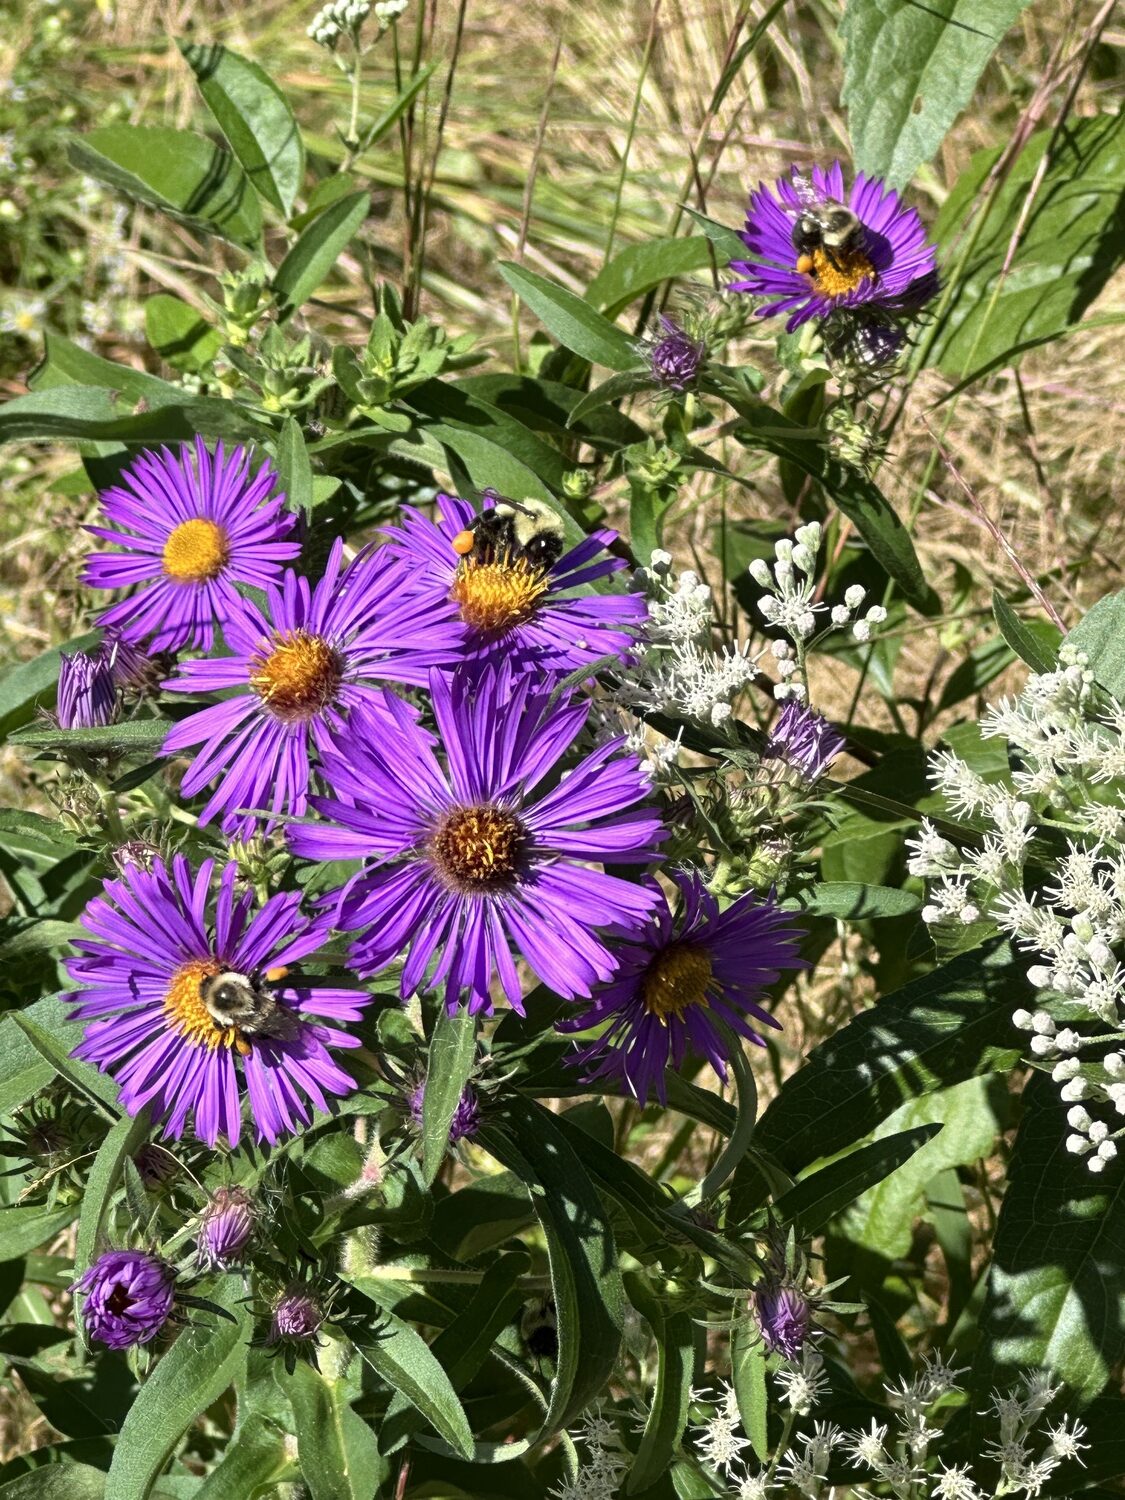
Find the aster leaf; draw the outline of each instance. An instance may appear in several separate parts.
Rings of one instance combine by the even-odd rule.
[[[1004,638],[1017,656],[1038,673],[1053,672],[1057,667],[1057,648],[1063,638],[1057,628],[1049,622],[1040,620],[1024,621],[997,590],[992,596],[993,615]]]
[[[311,1500],[365,1500],[377,1492],[387,1471],[386,1461],[380,1457],[377,1440],[371,1427],[352,1409],[347,1388],[343,1381],[330,1379],[304,1360],[298,1360],[290,1372],[280,1378],[292,1401],[298,1456],[301,1472]]]
[[[146,338],[151,348],[167,363],[184,372],[197,373],[209,367],[223,344],[222,334],[208,323],[200,312],[179,298],[166,293],[158,293],[146,299],[144,305]]]
[[[783,1221],[797,1224],[802,1234],[811,1235],[816,1233],[869,1187],[887,1177],[942,1130],[941,1124],[933,1123],[912,1128],[870,1143],[802,1179],[776,1201],[774,1211]]]
[[[93,751],[105,754],[124,754],[147,751],[162,744],[173,722],[163,718],[148,718],[86,728],[52,729],[35,726],[16,731],[10,736],[11,742],[37,749],[69,749]]]
[[[768,1423],[768,1398],[766,1378],[766,1351],[764,1343],[748,1316],[738,1319],[731,1337],[731,1376],[743,1428],[759,1461],[766,1464],[769,1458]]]
[[[104,1471],[84,1463],[60,1462],[33,1469],[0,1485],[0,1497],[4,1500],[103,1500],[107,1476]]]
[[[707,238],[714,243],[721,259],[727,261],[744,259],[746,252],[746,246],[739,233],[734,229],[684,204],[685,209],[700,226]]]
[[[629,1496],[644,1491],[666,1472],[686,1427],[690,1404],[696,1349],[696,1330],[692,1317],[686,1309],[663,1305],[644,1276],[630,1272],[626,1278],[626,1287],[631,1303],[649,1324],[657,1347],[657,1373],[650,1406],[637,1452],[627,1477],[624,1493]]]
[[[260,1413],[252,1412],[241,1424],[227,1444],[217,1465],[212,1469],[195,1495],[195,1500],[241,1500],[245,1497],[269,1493],[268,1487],[290,1476],[293,1465],[287,1453],[283,1432]]]
[[[274,277],[273,288],[279,302],[279,321],[283,322],[293,315],[323,283],[367,217],[370,206],[370,195],[364,191],[351,194],[333,203],[308,225],[286,254]]]
[[[502,262],[499,266],[500,273],[511,288],[528,306],[563,347],[595,364],[621,371],[637,368],[641,361],[633,341],[623,332],[580,297],[553,282],[512,262]]]
[[[581,398],[569,413],[567,425],[572,427],[591,413],[606,405],[620,401],[631,395],[642,391],[656,389],[658,384],[646,370],[617,373],[599,384]]]
[[[932,157],[959,112],[968,105],[987,61],[1030,0],[937,0],[923,8],[909,0],[849,0],[839,29],[845,45],[843,99],[847,108],[856,165],[868,174],[885,178],[893,186],[902,187],[912,178],[918,166]]]
[[[240,1278],[226,1277],[211,1294],[213,1300],[234,1315],[232,1321],[222,1317],[211,1324],[198,1323],[183,1330],[143,1384],[121,1428],[109,1472],[108,1487],[115,1500],[145,1500],[179,1440],[199,1414],[224,1393],[245,1367],[250,1318]]]
[[[287,416],[276,442],[275,453],[280,490],[285,494],[289,507],[308,514],[314,508],[315,500],[312,469],[301,428],[293,417]]]
[[[28,380],[29,388],[35,392],[70,386],[103,387],[133,401],[182,399],[183,389],[157,377],[105,359],[51,330],[46,330],[44,336],[44,357]]]
[[[451,1123],[474,1064],[476,1053],[476,1019],[466,1010],[451,1016],[443,1006],[439,1011],[430,1040],[422,1107],[423,1174],[427,1187],[435,1181],[448,1148]]]
[[[176,44],[195,76],[204,100],[257,192],[283,215],[288,216],[303,182],[305,158],[302,136],[285,95],[259,65],[218,44],[203,45],[179,39]]]
[[[472,1459],[474,1451],[473,1433],[459,1398],[444,1368],[415,1329],[385,1310],[378,1327],[371,1335],[356,1332],[353,1337],[360,1354],[391,1388],[404,1396],[462,1458]]]
[[[1098,682],[1119,701],[1125,701],[1125,590],[1099,600],[1069,633],[1066,639],[1068,645],[1087,654],[1089,666]]]
[[[693,271],[706,269],[714,263],[714,252],[706,235],[674,238],[649,239],[625,248],[605,264],[587,287],[584,299],[611,318],[636,298],[665,282]]]
[[[888,886],[846,881],[827,881],[815,883],[798,896],[802,909],[814,916],[853,921],[900,917],[920,909],[921,899],[916,893]]]
[[[168,127],[119,124],[96,129],[71,142],[70,152],[73,164],[116,190],[194,226],[211,231],[248,249],[258,245],[261,235],[261,212],[255,192],[235,157],[201,135]]]
[[[28,1252],[45,1243],[75,1219],[79,1205],[75,1203],[64,1207],[16,1206],[0,1208],[0,1262],[18,1259]]]
[[[187,441],[198,435],[261,439],[264,425],[235,402],[203,397],[190,397],[172,387],[175,395],[147,395],[134,402],[122,401],[119,389],[72,385],[34,391],[6,402],[0,410],[0,441],[49,440],[114,440],[151,443]]]
[[[134,1117],[122,1116],[101,1142],[85,1184],[75,1250],[75,1277],[81,1277],[89,1267],[98,1244],[104,1218],[126,1160],[134,1154],[145,1140],[150,1128],[147,1109]]]
[[[70,1050],[82,1037],[81,1025],[67,1020],[62,997],[53,996],[42,1000],[26,1010],[13,1014],[11,1018],[36,1049],[58,1074],[96,1105],[102,1113],[116,1120],[121,1113],[117,1100],[117,1090],[111,1079],[92,1066],[70,1057]]]
[[[1024,1116],[1017,1136],[996,1231],[986,1304],[980,1322],[981,1340],[974,1362],[974,1390],[982,1395],[992,1385],[1005,1383],[1023,1368],[1049,1369],[1086,1401],[1098,1395],[1125,1352],[1125,1285],[1118,1271],[1125,1249],[1125,1176],[1112,1170],[1098,1176],[1089,1171],[1085,1159],[1067,1150],[1066,1106],[1045,1076],[1035,1072],[1023,1094]]]

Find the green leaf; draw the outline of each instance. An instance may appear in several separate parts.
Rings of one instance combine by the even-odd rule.
[[[304,178],[304,148],[298,126],[284,94],[261,67],[218,44],[200,45],[179,40],[177,45],[197,79],[204,100],[257,192],[288,218]]]
[[[648,240],[629,246],[604,265],[588,286],[584,298],[590,305],[613,316],[615,311],[667,280],[713,265],[714,254],[710,241],[704,235]]]
[[[425,86],[438,64],[434,62],[425,65],[419,72],[415,74],[391,103],[362,133],[358,154],[361,154],[379,141],[391,130]]]
[[[80,386],[36,390],[0,406],[0,441],[52,441],[61,439],[120,440],[140,443],[187,441],[196,436],[262,439],[263,426],[235,402],[187,395],[170,386],[175,395],[166,398],[152,391],[135,403],[119,404],[118,391]]]
[[[721,264],[727,264],[731,261],[745,259],[749,249],[735,229],[685,205],[686,211],[699,225],[705,235],[715,246]]]
[[[430,421],[440,424],[443,429],[455,428],[483,438],[505,450],[513,458],[535,473],[544,484],[556,490],[561,489],[564,474],[568,466],[560,452],[521,421],[492,403],[474,396],[460,385],[431,379],[412,390],[403,403]],[[582,531],[563,513],[571,540],[576,543],[582,539]]]
[[[1024,1116],[1016,1141],[995,1235],[987,1298],[981,1325],[981,1343],[974,1360],[974,1389],[979,1392],[1009,1381],[1023,1368],[1049,1369],[1086,1401],[1096,1397],[1125,1352],[1125,1281],[1117,1270],[1125,1253],[1125,1177],[1113,1164],[1101,1175],[1091,1174],[1084,1158],[1066,1151],[1067,1107],[1047,1077],[1035,1072],[1023,1094]]]
[[[1120,701],[1125,701],[1125,590],[1122,591],[1099,600],[1066,636],[1067,644],[1085,653],[1090,667],[1098,683]]]
[[[55,1075],[54,1069],[10,1018],[0,1023],[0,1115],[7,1114],[25,1102],[49,1084]]]
[[[422,1112],[423,1174],[427,1185],[434,1183],[448,1147],[451,1122],[472,1069],[476,1053],[476,1018],[463,1009],[451,1016],[443,1005],[439,1010],[429,1046]]]
[[[678,1447],[687,1423],[695,1357],[695,1328],[689,1311],[665,1309],[642,1276],[632,1274],[628,1280],[629,1299],[650,1324],[657,1347],[657,1374],[650,1407],[636,1456],[629,1471],[624,1493],[629,1496],[644,1491],[665,1474]]]
[[[256,194],[235,158],[203,136],[166,127],[117,124],[99,128],[71,142],[70,152],[74,165],[122,193],[156,207],[198,228],[208,229],[237,244],[251,249],[259,244],[261,233],[261,214]]]
[[[448,458],[451,474],[456,475],[459,464],[470,487],[481,491],[491,486],[501,493],[521,498],[532,497],[552,502],[551,490],[535,471],[509,452],[506,446],[478,432],[442,423],[435,423],[425,428],[426,437],[439,443]],[[394,443],[391,451],[398,451],[400,444]]]
[[[146,1138],[149,1130],[148,1110],[144,1109],[135,1116],[123,1115],[103,1139],[89,1173],[82,1200],[75,1254],[75,1276],[80,1277],[90,1265],[96,1250],[103,1220],[126,1159],[132,1157]]]
[[[57,729],[30,727],[13,732],[10,737],[11,743],[37,749],[62,749],[85,750],[108,754],[148,753],[162,744],[172,725],[171,721],[161,718],[149,718],[87,728]]]
[[[921,1126],[878,1140],[864,1146],[803,1179],[775,1201],[774,1212],[783,1222],[797,1225],[802,1235],[814,1235],[870,1186],[885,1179],[939,1132],[941,1124]]]
[[[167,363],[184,372],[196,373],[210,366],[223,343],[223,337],[220,331],[210,326],[201,314],[179,298],[165,293],[160,293],[145,299],[145,333],[149,344]]]
[[[13,1207],[0,1208],[0,1262],[17,1259],[45,1243],[77,1217],[79,1205],[77,1203],[61,1208],[50,1208],[41,1206]]]
[[[547,1242],[559,1343],[557,1371],[541,1436],[563,1429],[601,1392],[613,1371],[620,1347],[624,1292],[612,1233],[597,1193],[573,1150],[550,1113],[533,1101],[514,1097],[492,1110],[480,1135],[481,1144],[526,1183]]]
[[[364,1420],[353,1411],[343,1381],[330,1380],[302,1360],[283,1381],[293,1406],[299,1463],[311,1500],[370,1500],[379,1489],[385,1467],[380,1458],[375,1434]]]
[[[180,1439],[195,1419],[227,1390],[245,1364],[251,1322],[240,1277],[227,1276],[208,1295],[209,1300],[234,1315],[230,1318],[196,1312],[199,1321],[183,1330],[143,1384],[121,1428],[108,1476],[108,1489],[114,1500],[144,1500]]]
[[[74,386],[99,387],[116,393],[132,402],[182,400],[184,394],[182,389],[160,378],[105,359],[83,348],[53,331],[47,330],[44,335],[44,357],[29,379],[29,387],[35,391]]]
[[[564,348],[595,364],[622,371],[635,369],[641,364],[641,357],[633,340],[579,297],[553,282],[512,262],[501,262],[498,269],[506,282]]]
[[[287,416],[276,444],[276,462],[280,484],[290,507],[308,514],[313,509],[315,502],[313,475],[306,445],[300,426],[293,417]]]
[[[361,1355],[392,1389],[406,1398],[450,1445],[465,1458],[472,1458],[474,1451],[473,1433],[461,1403],[446,1372],[429,1347],[415,1329],[385,1310],[371,1336],[357,1335],[355,1341]],[[355,1284],[362,1290],[364,1285],[358,1279]]]
[[[107,1475],[102,1471],[85,1463],[50,1464],[19,1476],[0,1486],[0,1500],[104,1500]]]
[[[1030,0],[935,0],[924,7],[905,0],[849,0],[839,28],[844,44],[843,101],[847,107],[855,165],[870,176],[884,177],[892,186],[903,187],[913,176],[918,166],[933,157],[957,115],[968,105],[987,61]]]
[[[64,1002],[56,995],[37,1002],[25,1010],[11,1014],[11,1023],[20,1030],[59,1076],[63,1077],[115,1122],[120,1113],[117,1103],[118,1089],[113,1080],[90,1064],[74,1059],[69,1052],[84,1036],[83,1023],[68,1021]]]
[[[581,398],[569,413],[568,426],[576,425],[590,413],[635,393],[655,388],[656,383],[648,372],[641,370],[620,373],[610,377]]]
[[[91,649],[100,641],[101,631],[91,631],[71,640],[62,647],[50,648],[31,660],[9,667],[0,674],[0,736],[6,736],[33,717],[37,706],[48,709],[54,706],[62,650],[71,653]]]
[[[804,910],[814,916],[855,921],[883,918],[901,917],[917,910],[921,904],[921,898],[912,892],[886,886],[843,881],[814,883],[800,898]]]
[[[287,1475],[291,1467],[283,1433],[257,1413],[251,1413],[231,1438],[215,1468],[211,1470],[197,1492],[195,1500],[248,1500],[271,1493],[277,1482]]]
[[[1001,288],[1000,277],[1030,189],[1053,133],[1047,129],[1033,136],[1007,173],[974,237],[964,272],[956,281],[929,359],[953,379],[973,378],[1005,357],[1015,360],[1022,346],[1070,331],[1125,257],[1125,239],[1120,230],[1120,186],[1125,177],[1125,112],[1072,120],[1057,138],[1055,157],[1045,172],[1023,226],[1014,260]],[[982,188],[1000,153],[994,150],[976,153],[943,206],[934,231],[940,245],[950,250],[965,236],[967,219],[979,201]],[[987,311],[998,287],[996,306]]]
[[[1057,668],[1057,649],[1063,638],[1055,625],[1047,621],[1025,621],[1019,617],[999,592],[994,590],[992,597],[993,613],[1002,635],[1016,655],[1038,673],[1049,673]]]
[[[731,1336],[732,1378],[743,1428],[760,1463],[767,1463],[769,1458],[768,1425],[768,1399],[766,1377],[766,1350],[762,1339],[748,1317],[740,1317]]]
[[[818,1157],[836,1153],[864,1138],[904,1102],[974,1076],[994,1071],[1007,1072],[1019,1059],[1018,1043],[1010,1019],[1013,1008],[1028,1001],[1030,992],[1006,944],[961,955],[876,1003],[811,1052],[805,1065],[789,1079],[759,1121],[756,1142],[795,1174]]]
[[[371,196],[366,192],[356,192],[334,202],[303,231],[286,255],[276,273],[273,285],[279,304],[279,319],[284,321],[294,314],[323,283],[367,217]]]

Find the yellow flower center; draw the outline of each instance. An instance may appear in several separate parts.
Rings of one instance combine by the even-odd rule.
[[[172,530],[165,543],[163,551],[163,567],[167,575],[181,582],[202,582],[217,577],[227,563],[230,555],[228,538],[223,528],[213,521],[202,518],[195,518],[181,523]]]
[[[459,607],[463,622],[476,630],[490,634],[499,634],[531,619],[536,612],[539,602],[549,587],[549,571],[530,563],[522,554],[513,559],[505,552],[499,557],[483,563],[470,556],[465,558],[457,569],[450,596]]]
[[[856,289],[865,278],[878,280],[874,265],[862,249],[834,250],[830,254],[822,247],[818,246],[808,255],[801,255],[797,264],[798,271],[808,275],[819,292],[828,297],[842,296]]]
[[[172,976],[164,1001],[164,1011],[170,1025],[191,1043],[213,1050],[221,1046],[235,1049],[245,1057],[251,1050],[251,1044],[240,1033],[237,1027],[223,1027],[216,1023],[204,1003],[201,992],[201,982],[222,972],[222,965],[215,959],[192,959],[181,965]]]
[[[322,637],[297,630],[276,634],[270,648],[254,660],[250,683],[274,715],[286,722],[307,721],[334,701],[342,681],[342,663],[338,652]]]
[[[453,885],[479,892],[508,882],[516,872],[519,856],[526,840],[526,830],[518,818],[506,810],[488,804],[454,809],[439,824],[431,839],[428,852],[439,870]]]
[[[698,1005],[708,1008],[707,992],[712,981],[712,966],[707,952],[700,948],[674,943],[660,953],[651,964],[642,981],[642,998],[646,1011],[666,1026],[671,1015],[679,1022],[688,1008]]]

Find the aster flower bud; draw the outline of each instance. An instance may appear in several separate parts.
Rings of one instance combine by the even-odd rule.
[[[659,320],[661,332],[646,346],[653,379],[665,389],[679,393],[688,389],[695,381],[708,352],[705,342],[692,339],[678,322],[662,314]]]
[[[466,1085],[461,1094],[452,1116],[449,1133],[449,1145],[456,1145],[460,1140],[474,1136],[481,1125],[481,1112],[477,1097],[471,1086]],[[424,1078],[411,1092],[409,1100],[410,1114],[419,1131],[422,1126],[425,1083]]]
[[[83,1316],[90,1337],[115,1350],[149,1343],[167,1323],[173,1308],[175,1269],[155,1255],[133,1250],[117,1250],[103,1253],[76,1284],[74,1290],[85,1297]]]
[[[61,729],[86,729],[112,724],[118,716],[118,701],[112,670],[108,661],[100,652],[92,655],[80,652],[71,656],[61,655],[55,720]]]
[[[315,1343],[324,1317],[320,1301],[306,1288],[298,1284],[289,1287],[276,1302],[272,1311],[271,1326],[267,1341],[270,1345],[286,1342],[301,1344]]]
[[[255,1212],[251,1195],[240,1187],[224,1187],[217,1190],[203,1212],[197,1234],[196,1258],[203,1270],[226,1270],[240,1263],[245,1249],[253,1235]]]
[[[797,1359],[800,1354],[811,1325],[811,1313],[809,1304],[797,1287],[769,1280],[754,1291],[754,1308],[765,1345],[772,1352],[779,1353],[787,1359]]]

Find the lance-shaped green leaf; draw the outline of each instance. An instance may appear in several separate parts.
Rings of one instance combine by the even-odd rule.
[[[187,441],[196,435],[260,440],[267,429],[236,403],[212,398],[186,396],[171,386],[172,396],[152,391],[135,402],[123,399],[119,390],[81,385],[37,390],[11,400],[0,407],[0,441],[115,440],[141,443]]]
[[[596,1191],[582,1165],[581,1159],[561,1132],[551,1113],[531,1100],[513,1097],[491,1111],[479,1138],[488,1150],[526,1183],[547,1242],[558,1335],[557,1371],[541,1437],[564,1428],[596,1397],[610,1377],[619,1352],[623,1312],[623,1287],[612,1232]]]
[[[1008,1383],[1023,1368],[1047,1369],[1088,1401],[1098,1394],[1125,1353],[1125,1280],[1119,1271],[1125,1252],[1125,1177],[1112,1162],[1103,1174],[1090,1173],[1086,1159],[1067,1150],[1067,1107],[1049,1080],[1037,1072],[1023,1093],[1024,1115],[1016,1141],[995,1236],[988,1292],[974,1364],[974,1389],[983,1395],[991,1385]]]
[[[641,1493],[655,1483],[667,1470],[686,1428],[695,1359],[695,1325],[687,1309],[665,1308],[644,1277],[632,1273],[627,1280],[629,1299],[650,1325],[657,1345],[657,1379],[637,1453],[629,1472],[625,1488],[626,1495]]]
[[[258,65],[218,44],[202,45],[179,40],[177,45],[197,79],[202,96],[255,189],[287,218],[302,184],[304,172],[304,147],[296,120],[283,92]]]
[[[356,1335],[355,1341],[361,1355],[392,1389],[406,1398],[444,1439],[462,1456],[471,1458],[474,1451],[473,1435],[462,1405],[444,1368],[415,1329],[385,1309],[370,1336]],[[353,1283],[363,1291],[363,1281]]]
[[[610,316],[633,300],[668,280],[711,266],[715,255],[706,236],[690,236],[671,239],[652,239],[628,246],[606,264],[590,283],[585,294],[585,300],[596,309],[608,312]]]
[[[731,1379],[735,1390],[741,1423],[760,1463],[767,1463],[769,1458],[768,1425],[768,1399],[766,1377],[766,1349],[762,1338],[747,1316],[739,1319],[731,1336]]]
[[[276,442],[276,453],[277,469],[281,490],[286,495],[289,507],[308,513],[315,504],[313,476],[311,465],[301,428],[294,418],[287,416]]]
[[[177,297],[163,292],[146,299],[144,306],[146,338],[155,352],[176,369],[194,374],[210,365],[223,343],[222,333],[208,323],[200,312]]]
[[[858,1149],[805,1178],[777,1199],[773,1209],[783,1223],[794,1223],[804,1235],[814,1235],[868,1188],[885,1179],[942,1129],[941,1124],[928,1124],[897,1133]]]
[[[103,1471],[83,1463],[54,1463],[20,1475],[0,1485],[0,1500],[104,1500],[107,1477]]]
[[[935,0],[923,8],[909,0],[849,0],[839,28],[844,42],[843,100],[847,106],[855,166],[900,188],[910,180],[919,165],[932,158],[959,112],[968,105],[987,61],[1030,0]]]
[[[171,721],[165,719],[149,718],[87,728],[57,729],[30,727],[13,732],[10,741],[30,748],[63,750],[68,749],[107,754],[146,753],[160,746],[172,726]]]
[[[17,1259],[44,1243],[72,1222],[77,1215],[79,1204],[73,1204],[65,1207],[25,1206],[0,1207],[0,1262]]]
[[[855,921],[899,917],[917,910],[922,902],[917,894],[892,887],[845,881],[816,882],[800,897],[803,910],[813,915]]]
[[[78,1278],[87,1270],[93,1258],[107,1206],[116,1187],[125,1161],[136,1152],[148,1134],[149,1122],[147,1108],[135,1116],[125,1115],[113,1126],[100,1145],[89,1174],[81,1203],[81,1212],[75,1254],[75,1274]]]
[[[278,299],[280,320],[284,321],[302,306],[324,282],[340,257],[367,217],[371,196],[366,192],[356,192],[334,202],[307,226],[286,255],[276,273],[273,286]]]
[[[235,157],[201,135],[165,127],[118,124],[102,127],[73,141],[69,150],[76,166],[126,195],[153,206],[193,226],[209,230],[248,249],[257,246],[261,235],[261,211],[254,190]]]
[[[451,1016],[443,1005],[439,1010],[429,1046],[426,1077],[424,1086],[422,1113],[423,1173],[427,1186],[435,1180],[448,1147],[451,1123],[473,1066],[476,1050],[476,1018],[465,1010],[460,1010]]]
[[[245,1500],[249,1497],[266,1496],[279,1481],[291,1476],[292,1463],[286,1450],[286,1440],[282,1431],[255,1412],[243,1421],[226,1446],[218,1463],[193,1496],[193,1500]]]
[[[291,1373],[281,1379],[292,1403],[298,1459],[310,1500],[370,1500],[379,1490],[388,1468],[379,1455],[377,1439],[370,1426],[352,1409],[344,1382],[330,1379],[300,1359]]]
[[[515,293],[519,296],[563,347],[595,364],[622,371],[639,368],[641,358],[634,341],[580,297],[553,282],[512,262],[503,262],[499,267],[502,276]]]
[[[1062,639],[1061,632],[1051,622],[1040,620],[1024,621],[1012,608],[998,591],[994,591],[992,597],[993,614],[1004,638],[1015,653],[1037,673],[1053,672],[1057,665],[1057,650]]]
[[[232,1316],[197,1313],[198,1322],[183,1329],[142,1386],[122,1426],[108,1475],[107,1490],[117,1500],[145,1500],[175,1447],[192,1422],[231,1385],[245,1365],[250,1319],[240,1278],[230,1276],[208,1298]]]

